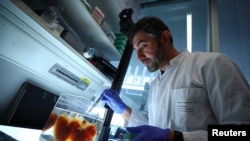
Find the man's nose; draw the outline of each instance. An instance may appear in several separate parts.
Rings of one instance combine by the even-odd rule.
[[[137,50],[137,59],[140,60],[144,59],[145,57],[145,56],[142,50],[138,49],[140,50]]]

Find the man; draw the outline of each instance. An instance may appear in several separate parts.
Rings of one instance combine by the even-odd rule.
[[[117,113],[121,114],[129,123],[127,130],[132,133],[137,135],[134,141],[144,140],[169,141],[179,141],[183,140],[188,141],[200,141],[207,140],[207,128],[209,124],[250,124],[250,87],[247,81],[235,63],[233,62],[225,55],[217,53],[203,53],[201,52],[191,53],[187,51],[179,52],[173,47],[173,40],[169,29],[161,20],[155,17],[145,17],[138,21],[132,28],[128,34],[129,39],[132,44],[134,49],[137,53],[138,60],[142,62],[148,69],[151,73],[159,69],[160,73],[151,84],[147,103],[148,111],[148,115],[134,111],[123,102],[115,91],[111,89],[107,89],[103,91],[103,100]]]

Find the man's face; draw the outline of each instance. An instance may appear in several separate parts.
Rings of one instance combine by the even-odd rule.
[[[150,72],[153,72],[157,70],[161,67],[162,63],[162,59],[163,61],[165,54],[166,56],[166,51],[163,46],[162,46],[151,36],[143,32],[140,32],[136,33],[133,39],[133,48],[136,50],[137,54],[137,58],[147,67]]]

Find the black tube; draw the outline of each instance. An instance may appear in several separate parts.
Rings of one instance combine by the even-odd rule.
[[[127,41],[123,54],[118,67],[116,75],[112,83],[112,84],[111,88],[119,93],[121,93],[120,92],[126,73],[131,57],[133,50],[133,48],[129,42],[130,41]],[[107,111],[103,126],[103,129],[100,136],[100,139],[102,139],[102,141],[107,141],[109,137],[110,131],[110,125],[113,115],[114,112],[106,103],[105,106],[107,109]]]
[[[126,73],[128,66],[130,62],[133,51],[133,48],[128,39],[120,61],[118,67],[117,71],[112,83],[111,89],[115,90],[116,91],[120,94],[120,89],[121,91],[122,86]],[[133,11],[130,7],[130,9],[125,9],[119,14],[120,20],[120,31],[124,33],[125,34],[128,32],[133,25],[132,16]],[[107,108],[107,111],[103,126],[102,131],[100,135],[99,140],[104,141],[108,141],[110,133],[110,125],[113,115],[114,111],[106,104],[105,103],[105,108]]]

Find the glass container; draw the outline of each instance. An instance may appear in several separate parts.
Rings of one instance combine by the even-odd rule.
[[[67,94],[61,94],[58,99],[41,133],[39,141],[94,141],[98,141],[100,133],[102,129],[103,125],[105,110],[102,104],[99,104],[98,100],[94,102],[83,97],[75,95]]]

